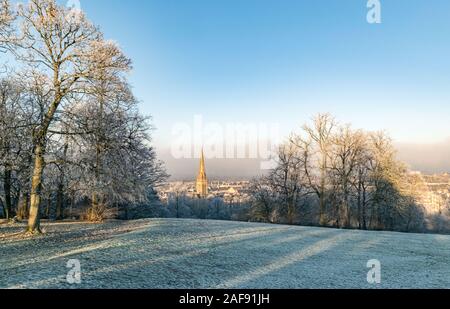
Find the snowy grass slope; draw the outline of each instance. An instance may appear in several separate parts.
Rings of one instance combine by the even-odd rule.
[[[24,227],[19,225],[12,226],[0,225],[0,288],[375,288],[450,288],[450,236],[356,231],[232,222],[167,219],[153,219],[126,222],[114,221],[99,225],[69,222],[43,224],[47,231],[45,236],[31,239],[16,235]],[[382,265],[382,283],[376,287],[367,283],[367,262],[371,259],[379,259]],[[79,285],[69,285],[66,281],[68,259],[80,259],[83,282]]]

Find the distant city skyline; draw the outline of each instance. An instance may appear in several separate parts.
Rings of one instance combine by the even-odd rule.
[[[427,146],[415,144],[404,144],[396,145],[398,152],[398,158],[407,164],[412,171],[418,171],[426,174],[443,173],[450,173],[450,163],[448,159],[450,156],[450,141],[447,143],[443,143]],[[206,164],[208,171],[208,177],[212,180],[248,180],[261,175],[266,171],[260,170],[260,160],[256,159],[207,159]],[[175,159],[171,157],[169,151],[161,153],[161,158],[165,161],[168,172],[171,176],[170,180],[194,181],[198,168],[198,159]]]

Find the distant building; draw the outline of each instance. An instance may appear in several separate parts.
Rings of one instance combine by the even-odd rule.
[[[197,177],[196,184],[196,193],[199,198],[206,198],[208,195],[208,183],[205,168],[205,163],[203,149],[202,151],[200,161],[200,169]]]
[[[222,200],[231,206],[246,203],[250,200],[251,196],[251,189],[250,191],[251,182],[247,180],[208,180],[206,173],[206,169],[204,153],[202,149],[200,160],[200,165],[197,177],[194,181],[172,181],[160,185],[157,190],[160,200],[165,203],[170,203],[171,200],[180,196],[197,199],[212,200],[216,198]]]

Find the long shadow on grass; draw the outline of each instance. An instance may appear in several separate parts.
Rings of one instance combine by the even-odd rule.
[[[222,228],[215,235],[197,234],[189,238],[171,239],[172,243],[162,243],[161,246],[156,246],[159,236],[167,234],[167,227],[159,227],[150,231],[134,233],[137,239],[127,239],[128,234],[122,237],[128,242],[103,248],[92,243],[88,251],[76,252],[71,256],[66,251],[61,256],[67,258],[80,258],[85,268],[83,272],[84,280],[88,283],[91,279],[101,285],[106,282],[107,286],[112,287],[116,282],[107,279],[111,277],[118,278],[116,283],[120,286],[121,277],[125,278],[132,274],[153,276],[145,269],[151,266],[156,272],[164,270],[165,266],[175,264],[188,265],[191,258],[196,262],[195,266],[199,266],[206,260],[215,260],[220,259],[220,248],[229,245],[245,248],[246,244],[250,244],[258,240],[265,240],[265,237],[272,237],[274,243],[280,243],[280,237],[287,232],[293,232],[289,227],[269,227],[257,225],[246,228],[237,225],[231,228],[224,228],[218,224]],[[61,283],[61,275],[49,279],[28,281],[24,286],[37,287],[46,287]],[[328,233],[328,230],[312,230],[304,229],[304,235],[298,235],[298,238]],[[31,266],[31,270],[49,266],[47,261],[40,261]],[[182,267],[176,267],[172,270],[182,276],[190,271]],[[8,286],[17,285],[24,282],[22,277],[15,280],[9,280]],[[140,253],[136,256],[136,249],[148,245],[148,250]],[[263,242],[259,247],[266,247],[270,242]],[[111,265],[104,267],[99,267],[102,263]],[[135,285],[151,287],[144,283]],[[67,271],[60,265],[61,272]],[[168,277],[174,274],[167,273]],[[97,280],[103,278],[104,282]],[[101,263],[95,263],[101,259]],[[303,232],[297,229],[296,232]],[[83,262],[84,257],[87,261]]]
[[[312,238],[318,245],[321,251],[323,248],[323,242],[336,242],[336,237],[331,237],[337,232],[326,230],[317,230],[303,231],[298,235],[294,235],[292,230],[288,234],[286,230],[269,233],[265,235],[258,235],[241,239],[233,239],[226,241],[210,241],[197,244],[193,250],[184,249],[174,253],[165,252],[165,255],[136,262],[130,262],[101,269],[92,273],[93,277],[102,280],[114,279],[116,287],[127,287],[126,283],[122,284],[120,279],[133,274],[133,287],[158,288],[208,288],[219,287],[225,281],[230,281],[232,286],[237,274],[255,274],[255,265],[271,265],[275,263],[284,267],[288,266],[292,259],[299,256],[299,248],[306,247],[305,257],[320,253],[315,251],[314,244],[308,247],[309,242]],[[283,247],[287,258],[276,256],[271,251],[264,253],[272,246]],[[276,271],[278,267],[270,267],[270,271]]]

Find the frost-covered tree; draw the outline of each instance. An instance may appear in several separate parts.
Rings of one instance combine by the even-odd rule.
[[[253,219],[260,222],[273,223],[279,223],[278,206],[279,205],[277,201],[276,194],[272,185],[269,177],[262,177],[262,178],[253,180],[252,185],[250,191],[252,192],[251,207],[251,215]]]
[[[35,112],[29,103],[29,97],[26,84],[22,82],[22,77],[15,74],[8,74],[0,80],[0,170],[2,174],[1,180],[3,191],[3,199],[0,197],[4,206],[6,218],[10,219],[17,214],[19,218],[24,216],[23,200],[27,195],[27,185],[30,173],[29,167],[32,153],[32,130],[35,119]]]
[[[353,185],[356,179],[358,160],[364,151],[365,143],[365,137],[362,131],[353,131],[349,125],[345,125],[340,127],[333,138],[333,145],[330,152],[330,164],[331,168],[330,177],[333,184],[337,191],[336,198],[338,199],[335,203],[336,207],[334,216],[335,220],[335,226],[347,228],[351,226],[352,212],[352,201],[351,201]]]
[[[316,194],[319,201],[319,218],[320,224],[325,225],[327,220],[326,217],[326,208],[327,198],[330,194],[330,187],[328,182],[329,178],[328,176],[330,169],[330,153],[333,141],[333,134],[337,124],[334,118],[329,114],[318,114],[313,120],[312,125],[303,125],[303,135],[296,136],[293,140],[300,149],[299,153],[303,153],[305,157],[303,168],[307,183],[311,191]]]
[[[104,40],[101,32],[84,15],[81,11],[70,9],[59,5],[53,0],[30,0],[27,5],[19,7],[14,25],[15,33],[9,34],[7,48],[23,66],[23,70],[34,71],[39,71],[43,78],[42,91],[46,94],[48,101],[42,105],[44,114],[34,131],[33,138],[34,147],[33,166],[33,175],[31,183],[30,202],[30,212],[28,226],[28,233],[40,233],[39,214],[41,199],[42,179],[49,136],[49,131],[58,122],[58,114],[73,103],[70,99],[73,95],[84,91],[87,84],[103,70],[110,69],[126,71],[130,69],[130,62],[115,45]]]
[[[389,137],[382,132],[373,133],[354,130],[348,125],[338,125],[330,115],[318,115],[311,127],[304,125],[302,133],[292,135],[288,142],[281,146],[278,155],[277,166],[265,177],[257,181],[253,191],[252,212],[253,219],[270,222],[275,209],[286,218],[288,223],[293,223],[297,209],[301,209],[302,216],[298,217],[299,222],[349,228],[355,227],[362,228],[419,231],[423,229],[423,208],[419,205],[415,187],[408,183],[408,172],[403,163],[397,160],[394,146]],[[316,215],[316,220],[310,217]]]
[[[61,145],[63,162],[66,170],[68,166],[72,166],[72,173],[65,172],[65,176],[77,180],[71,187],[77,191],[78,200],[86,200],[90,203],[86,216],[88,220],[97,221],[103,219],[106,210],[114,207],[126,210],[126,205],[143,204],[148,201],[149,194],[166,176],[162,163],[157,158],[154,150],[151,145],[151,128],[150,119],[141,115],[137,108],[137,102],[131,93],[130,88],[126,83],[120,80],[116,80],[117,84],[109,83],[110,91],[106,88],[91,88],[87,95],[65,113],[63,120],[64,126],[69,133],[60,133],[66,137]]]
[[[228,220],[231,218],[231,214],[230,207],[227,206],[222,198],[220,198],[216,197],[209,201],[207,217],[208,219],[219,220]]]
[[[285,217],[288,224],[293,224],[296,219],[299,203],[304,195],[308,193],[305,185],[306,181],[303,169],[305,158],[302,151],[297,148],[293,143],[287,142],[279,147],[276,159],[278,164],[271,172],[268,177],[268,180],[279,201],[280,201],[278,211]]]
[[[8,0],[0,0],[0,52],[5,52],[8,46],[11,42],[10,36],[12,32],[12,24],[14,20],[14,13],[11,8],[11,5]]]
[[[3,206],[5,219],[10,219],[14,216],[13,212],[12,191],[13,171],[17,162],[17,148],[18,144],[16,139],[18,134],[18,129],[20,118],[21,91],[19,87],[16,87],[12,79],[5,79],[0,79],[0,133],[0,171],[2,172],[3,192],[4,200],[0,196],[0,201]]]
[[[177,218],[184,218],[188,217],[192,215],[189,205],[190,205],[190,201],[185,192],[182,185],[176,184],[173,188],[168,200],[167,207],[169,211],[171,216]]]

